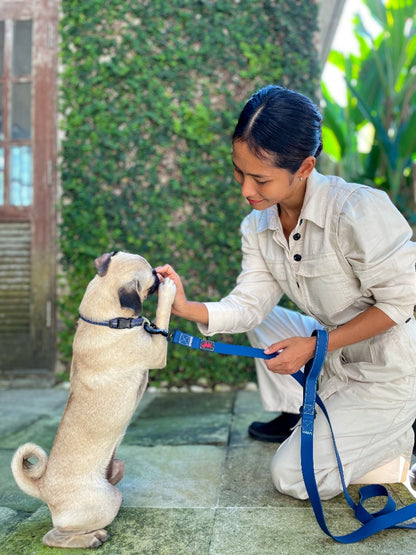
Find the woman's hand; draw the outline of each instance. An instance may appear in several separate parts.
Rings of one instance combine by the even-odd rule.
[[[155,270],[160,281],[167,277],[173,280],[176,286],[176,293],[174,301],[172,305],[172,313],[180,317],[206,325],[208,324],[208,311],[206,307],[203,303],[191,301],[188,301],[185,292],[181,278],[169,264],[164,264],[166,265],[156,267]]]
[[[175,283],[176,287],[176,293],[174,301],[172,305],[172,313],[177,315],[181,313],[181,307],[182,309],[186,306],[187,300],[181,278],[169,264],[165,264],[164,266],[156,267],[155,270],[160,281],[164,281],[164,278],[169,278]]]
[[[267,354],[278,353],[276,357],[264,361],[267,367],[272,372],[282,374],[293,374],[299,370],[314,356],[316,341],[316,337],[292,337],[269,346],[264,352]]]

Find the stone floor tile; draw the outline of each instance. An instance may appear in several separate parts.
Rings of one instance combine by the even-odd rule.
[[[257,442],[253,445],[233,447],[228,450],[223,476],[222,486],[219,501],[219,507],[266,507],[295,506],[301,502],[278,493],[273,485],[270,472],[270,462],[276,448],[273,444]]]
[[[1,555],[47,555],[45,554],[55,555],[64,553],[62,549],[56,549],[47,547],[42,544],[42,539],[44,535],[52,526],[49,509],[43,504],[34,514],[24,519],[21,523],[2,539],[0,551]],[[79,555],[87,550],[71,550],[71,555]]]
[[[270,420],[274,417],[274,413],[264,411],[261,400],[260,396],[259,391],[248,391],[242,390],[237,392],[234,407],[234,413],[237,414],[245,413],[252,414],[260,416],[266,416],[266,419]]]
[[[36,400],[34,405],[28,412],[19,405],[28,406],[29,402],[25,403],[23,402],[18,403],[20,414],[14,414],[9,400],[6,404],[7,410],[2,406],[0,410],[0,414],[5,413],[4,419],[8,418],[15,423],[8,427],[3,425],[3,429],[0,432],[0,449],[15,449],[19,446],[28,441],[33,442],[39,445],[49,452],[52,446],[63,412],[67,393],[60,390],[55,390],[55,402],[53,402],[54,397],[43,396],[43,391],[34,390],[33,397]],[[160,394],[156,393],[145,393],[136,411],[132,421],[140,416],[141,411],[145,410],[147,406],[156,400]],[[11,390],[11,398],[17,401],[15,390]],[[39,397],[45,400],[46,406],[39,404]],[[2,399],[9,399],[4,394]],[[1,395],[2,391],[0,391],[0,403],[1,401]],[[0,417],[0,425],[3,423]]]
[[[113,523],[107,527],[111,537],[96,551],[101,555],[202,555],[209,553],[209,544],[215,512],[213,509],[153,509],[121,508]],[[51,521],[49,513],[46,507],[42,507],[32,517],[27,519],[5,538],[0,548],[1,555],[55,555],[67,553],[73,555],[89,555],[93,552],[89,549],[76,549],[66,550],[47,547],[42,544],[43,535],[51,528]]]
[[[123,440],[124,444],[149,446],[156,445],[175,445],[198,444],[226,445],[228,441],[231,418],[231,414],[223,413],[208,413],[199,415],[185,414],[178,416],[166,416],[163,412],[159,412],[159,417],[139,417],[130,424]]]
[[[0,554],[1,552],[1,547],[5,538],[24,520],[29,516],[29,514],[16,511],[8,507],[4,507],[0,506]]]
[[[132,421],[140,415],[146,410],[148,406],[157,400],[157,399],[162,398],[167,394],[160,391],[156,391],[148,392],[150,391],[145,391],[144,395],[143,395],[135,412],[131,420]]]
[[[216,507],[221,485],[222,474],[226,453],[225,448],[213,446],[174,446],[134,447],[121,445],[116,455],[125,461],[126,469],[124,478],[117,486],[123,494],[123,506],[146,507],[187,508]]]
[[[49,452],[52,446],[61,417],[61,415],[53,415],[39,416],[38,419],[15,431],[5,434],[0,437],[0,449],[14,449],[27,442],[32,442],[38,444],[48,452]]]
[[[140,418],[159,418],[162,414],[164,417],[181,416],[191,416],[209,414],[227,414],[231,412],[233,407],[235,396],[235,392],[204,393],[192,393],[194,394],[176,392],[178,393],[172,393],[153,399],[151,403],[140,414]]]
[[[260,442],[250,437],[248,433],[248,426],[254,421],[263,421],[265,422],[272,419],[276,414],[264,413],[264,416],[260,413],[238,413],[233,415],[233,419],[230,434],[230,445],[235,446],[247,446],[255,444],[265,444],[264,442]],[[270,446],[272,446],[275,451],[279,444],[277,443],[266,443]]]
[[[214,509],[136,509],[121,509],[118,516],[108,528],[113,537],[109,539],[108,547],[105,543],[100,550],[103,554],[124,555],[207,555],[209,551],[209,545],[215,513]]]
[[[267,412],[263,409],[258,391],[253,392],[249,391],[239,391],[237,394],[233,413],[234,413],[230,436],[230,445],[251,445],[254,443],[263,443],[251,438],[248,433],[248,426],[254,421],[267,422],[275,418],[280,413],[276,412]],[[279,444],[273,443],[275,450]]]
[[[68,395],[68,391],[63,389],[14,389],[12,390],[0,390],[0,435],[6,435],[13,431],[24,427],[37,420],[40,416],[61,415],[63,411]]]
[[[319,527],[310,507],[290,509],[286,508],[239,508],[217,509],[209,555],[293,555],[306,554],[310,555],[333,554],[364,555],[375,554],[379,555],[412,554],[416,553],[414,532],[407,530],[392,530],[384,531],[359,543],[342,545],[328,537]],[[343,510],[329,509],[327,513],[327,523],[332,533],[340,535],[351,532],[358,527],[353,517]]]
[[[123,442],[130,445],[173,445],[196,444],[227,445],[231,418],[231,414],[235,396],[235,392],[227,392],[225,393],[202,393],[198,394],[180,393],[167,394],[153,398],[141,412],[137,413],[130,423]]]

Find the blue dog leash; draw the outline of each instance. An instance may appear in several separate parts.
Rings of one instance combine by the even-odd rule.
[[[324,330],[318,330],[312,335],[316,335],[316,344],[314,357],[306,364],[304,373],[299,371],[291,376],[303,387],[303,399],[301,433],[301,465],[304,482],[316,518],[321,529],[329,536],[337,542],[345,544],[358,542],[380,531],[390,528],[405,528],[416,529],[416,523],[402,524],[416,517],[416,502],[397,510],[396,504],[384,485],[369,485],[361,487],[359,491],[360,500],[357,504],[351,498],[344,480],[343,469],[330,420],[324,404],[317,393],[318,378],[325,360],[328,344],[328,333]],[[316,412],[316,404],[320,407],[329,425],[343,489],[347,501],[362,526],[353,532],[342,536],[334,536],[329,530],[326,523],[322,505],[315,477],[313,453],[313,441],[314,423]],[[266,355],[262,349],[222,343],[198,338],[177,330],[170,337],[171,342],[194,349],[222,354],[267,359],[275,357],[277,353]],[[366,510],[363,505],[365,501],[375,497],[386,497],[385,506],[379,511],[372,513]]]
[[[199,338],[185,333],[178,330],[175,330],[170,338],[171,342],[190,348],[210,352],[221,354],[242,356],[256,358],[270,359],[276,356],[276,354],[266,355],[262,349],[245,346],[221,343]]]
[[[416,529],[416,523],[402,524],[416,516],[416,502],[400,509],[396,509],[396,504],[384,485],[369,485],[361,487],[359,491],[360,498],[358,505],[354,503],[347,490],[344,479],[342,465],[336,445],[334,436],[329,417],[324,405],[316,392],[318,379],[326,354],[328,342],[328,333],[322,329],[315,332],[317,339],[314,358],[306,364],[304,376],[304,400],[302,416],[301,460],[304,482],[318,523],[323,531],[332,538],[341,543],[354,543],[362,540],[382,530],[389,528],[405,528]],[[313,437],[315,402],[322,409],[330,427],[334,447],[345,497],[353,510],[356,518],[362,523],[362,527],[351,533],[343,536],[336,536],[332,535],[326,524],[322,506],[315,478],[313,455]],[[386,497],[385,506],[379,511],[372,513],[366,510],[363,505],[364,501],[376,497]]]

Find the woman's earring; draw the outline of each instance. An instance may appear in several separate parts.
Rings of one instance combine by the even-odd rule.
[[[299,181],[302,181],[303,179],[303,178],[301,175],[299,178]]]

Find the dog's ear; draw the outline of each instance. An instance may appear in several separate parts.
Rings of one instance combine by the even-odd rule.
[[[100,277],[102,277],[106,275],[113,253],[106,253],[94,260],[94,266],[97,270]]]
[[[126,284],[119,288],[118,292],[121,308],[129,308],[133,310],[137,318],[142,312],[142,305],[137,289],[138,289],[138,285],[136,281],[133,281]]]

